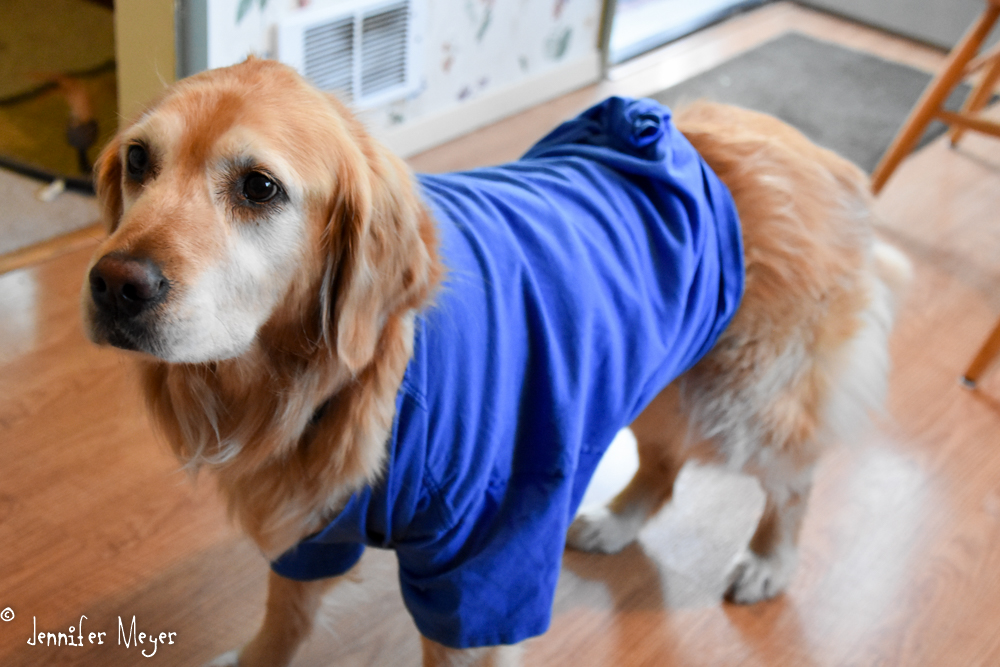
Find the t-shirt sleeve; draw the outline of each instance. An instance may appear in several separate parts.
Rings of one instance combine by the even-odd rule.
[[[271,569],[276,573],[287,578],[300,581],[309,581],[341,575],[347,572],[360,560],[365,548],[363,544],[351,543],[327,543],[303,541],[271,563]]]
[[[487,501],[486,506],[468,513],[449,530],[428,541],[397,546],[402,594],[406,605],[422,635],[444,645],[456,648],[511,644],[542,634],[548,629],[565,540],[567,508],[539,488],[534,492],[507,496],[500,508]]]

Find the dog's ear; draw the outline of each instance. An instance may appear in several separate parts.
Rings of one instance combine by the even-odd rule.
[[[120,157],[120,140],[116,135],[102,151],[94,167],[95,190],[103,210],[104,223],[109,233],[116,229],[123,213],[121,184],[122,174],[122,165]]]
[[[339,179],[339,201],[335,207],[330,232],[339,238],[339,245],[334,317],[337,355],[355,375],[371,361],[376,351],[383,327],[388,319],[404,310],[416,308],[422,305],[439,276],[433,224],[427,211],[418,198],[411,174],[403,162],[380,147],[368,153],[365,167],[346,170]]]

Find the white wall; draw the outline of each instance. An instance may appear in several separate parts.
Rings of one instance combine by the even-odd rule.
[[[387,139],[398,151],[408,155],[598,79],[600,68],[598,37],[602,0],[424,0],[421,88],[408,98],[365,112],[363,118],[373,131]],[[250,53],[273,56],[273,26],[285,15],[296,11],[309,0],[207,0],[207,67],[219,67],[239,62]],[[339,0],[311,0],[315,4],[336,4]],[[249,7],[238,21],[240,6]]]

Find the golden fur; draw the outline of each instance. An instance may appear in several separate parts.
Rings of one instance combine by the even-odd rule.
[[[237,523],[272,558],[324,525],[346,497],[380,475],[396,394],[412,349],[412,312],[429,304],[445,270],[436,252],[435,228],[404,164],[373,140],[340,103],[308,86],[290,68],[252,58],[240,65],[181,80],[104,150],[97,169],[97,185],[110,234],[95,253],[93,267],[103,256],[142,257],[157,263],[170,286],[170,297],[145,316],[150,331],[136,345],[148,403],[176,456],[187,465],[212,471]],[[700,103],[677,116],[675,121],[732,192],[742,219],[747,270],[746,295],[736,318],[709,355],[660,394],[634,424],[642,464],[632,483],[602,512],[577,518],[569,535],[570,545],[613,552],[633,539],[642,523],[669,498],[675,476],[686,458],[700,453],[758,475],[767,494],[767,509],[748,551],[734,570],[730,597],[747,603],[779,593],[794,570],[794,545],[808,493],[811,469],[823,446],[878,401],[883,388],[892,303],[906,278],[907,262],[872,239],[867,180],[856,168],[770,117],[728,107]],[[298,584],[272,574],[265,625],[241,653],[222,656],[216,665],[286,665],[308,631],[326,583]],[[265,170],[287,189],[287,198],[272,206],[247,206],[232,190],[250,169]],[[517,654],[508,648],[457,652],[425,640],[425,664],[514,664]],[[89,336],[99,344],[111,337],[85,285],[82,303]],[[123,167],[133,144],[147,148],[151,164],[141,179],[131,178]]]

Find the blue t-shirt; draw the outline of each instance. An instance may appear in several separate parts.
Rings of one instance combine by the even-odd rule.
[[[302,581],[342,574],[358,561],[366,545],[396,550],[403,598],[423,636],[456,648],[515,643],[547,630],[567,530],[596,466],[618,430],[629,424],[664,386],[701,359],[734,315],[743,290],[743,259],[738,218],[730,193],[671,122],[669,110],[653,101],[611,98],[557,128],[515,163],[460,173],[419,176],[423,196],[437,223],[446,277],[431,306],[416,317],[414,351],[398,394],[386,468],[377,483],[354,494],[341,513],[324,528],[281,556],[271,567],[281,575]]]

